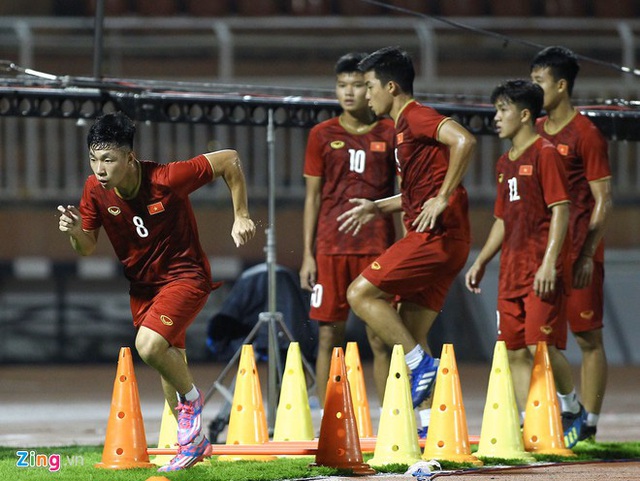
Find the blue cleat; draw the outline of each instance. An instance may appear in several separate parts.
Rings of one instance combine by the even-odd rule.
[[[439,363],[439,359],[436,359],[426,354],[417,367],[411,371],[411,395],[414,408],[418,407],[424,400],[428,398],[434,385]]]
[[[561,414],[562,420],[562,424],[564,435],[564,440],[566,448],[571,448],[575,446],[577,442],[581,439],[583,431],[585,430],[586,426],[587,413],[581,403],[579,413],[564,412]]]

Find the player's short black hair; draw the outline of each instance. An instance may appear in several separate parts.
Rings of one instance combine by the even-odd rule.
[[[109,148],[117,148],[126,147],[133,151],[133,145],[136,128],[135,124],[127,115],[122,112],[115,112],[102,115],[96,119],[94,123],[90,128],[87,137],[87,146],[91,149],[103,150]]]
[[[559,46],[550,46],[540,51],[533,59],[530,66],[530,71],[539,68],[548,68],[555,81],[563,79],[567,81],[569,94],[572,95],[574,84],[580,68],[577,57],[573,51],[565,47]]]
[[[540,86],[528,80],[522,79],[513,79],[501,83],[495,87],[491,95],[491,103],[495,105],[497,101],[503,99],[513,103],[519,108],[523,110],[525,109],[529,110],[533,121],[539,116],[543,108],[544,92]]]
[[[397,83],[404,93],[411,95],[413,94],[413,84],[415,76],[415,72],[412,60],[408,53],[395,46],[390,46],[378,50],[370,54],[360,62],[359,67],[363,72],[373,71],[376,77],[384,84],[390,81]]]
[[[361,60],[363,60],[368,54],[364,52],[350,52],[340,57],[336,62],[334,70],[336,75],[347,73],[361,72],[358,66]]]

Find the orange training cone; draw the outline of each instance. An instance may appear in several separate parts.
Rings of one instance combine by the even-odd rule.
[[[422,459],[427,460],[435,459],[479,465],[483,464],[479,459],[471,454],[465,410],[463,402],[458,371],[453,345],[444,343],[436,379],[432,405],[431,418]]]
[[[105,443],[101,462],[94,466],[98,468],[116,469],[147,468],[156,466],[150,462],[147,450],[147,445],[137,385],[130,350],[127,346],[120,349],[109,418],[106,433]]]
[[[263,444],[269,440],[266,418],[253,348],[252,344],[246,344],[242,347],[229,422],[226,445]],[[223,455],[218,457],[218,461],[257,460],[264,461],[278,459],[274,456],[264,455]]]
[[[528,461],[536,460],[531,454],[525,451],[522,436],[512,377],[509,364],[506,345],[505,341],[497,341],[494,350],[494,354],[483,417],[481,434],[478,449],[475,455],[489,458],[518,459]]]
[[[537,344],[526,407],[523,431],[524,445],[527,451],[543,454],[553,454],[563,456],[575,456],[571,449],[565,447],[560,411],[556,394],[556,388],[546,342],[540,340]]]
[[[375,474],[375,470],[371,469],[363,460],[346,370],[343,351],[340,346],[333,349],[325,400],[324,414],[321,423],[320,433],[314,466],[325,466],[352,471],[355,474]]]
[[[307,390],[300,349],[298,342],[291,342],[288,349],[280,394],[280,398],[276,414],[273,437],[273,441],[301,441],[314,439],[314,433],[311,412],[308,399]]]
[[[402,345],[394,345],[391,358],[389,374],[387,378],[383,403],[374,455],[369,461],[370,465],[375,467],[391,464],[406,464],[410,466],[421,460],[421,453],[418,440],[416,420],[413,408],[409,378]]]
[[[363,371],[360,358],[358,346],[357,342],[348,342],[346,348],[345,357],[345,361],[350,389],[359,436],[362,438],[374,436]]]

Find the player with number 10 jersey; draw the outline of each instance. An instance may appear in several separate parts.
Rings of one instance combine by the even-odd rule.
[[[337,218],[349,205],[349,199],[356,198],[378,199],[393,195],[395,182],[395,164],[393,154],[393,124],[390,120],[384,119],[372,124],[368,130],[358,135],[348,131],[337,116],[316,126],[311,130],[307,145],[304,176],[322,177],[321,207],[318,218],[316,238],[316,254],[362,255],[367,254],[381,254],[395,239],[392,216],[378,217],[363,227],[361,232],[356,236],[337,231],[339,225]]]

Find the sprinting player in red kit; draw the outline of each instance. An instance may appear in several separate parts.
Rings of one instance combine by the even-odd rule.
[[[444,303],[449,287],[466,262],[470,247],[470,231],[468,215],[468,197],[461,181],[475,150],[476,139],[456,121],[413,99],[414,68],[410,55],[396,47],[386,47],[371,54],[359,64],[364,73],[369,104],[377,116],[390,115],[395,122],[396,163],[401,180],[400,195],[378,200],[353,199],[354,207],[340,216],[341,229],[357,234],[363,226],[377,215],[403,211],[407,235],[395,243],[365,269],[349,287],[348,300],[355,313],[368,324],[388,346],[402,345],[411,375],[411,392],[414,408],[428,398],[434,383],[439,361],[431,356],[427,343],[427,335]],[[393,298],[399,301],[398,311],[388,302]]]
[[[495,123],[499,138],[511,140],[512,147],[499,158],[496,166],[497,194],[494,209],[495,220],[484,245],[465,276],[466,287],[477,295],[488,262],[501,251],[497,303],[498,339],[506,343],[517,403],[523,413],[528,398],[533,360],[538,341],[546,342],[557,390],[564,395],[574,390],[571,368],[562,351],[566,348],[567,328],[565,313],[571,274],[568,259],[570,241],[568,230],[570,200],[567,181],[561,159],[553,144],[539,136],[535,130],[535,121],[542,109],[543,91],[538,85],[526,80],[511,80],[498,85],[491,94],[491,100],[496,108]]]
[[[185,359],[185,331],[204,306],[211,291],[220,285],[212,282],[208,259],[200,244],[196,222],[189,198],[190,193],[219,177],[223,178],[230,191],[233,203],[234,221],[231,234],[236,246],[243,245],[255,235],[255,226],[249,215],[245,180],[237,153],[230,149],[200,155],[190,160],[165,164],[138,160],[133,151],[135,124],[121,112],[100,116],[90,129],[88,136],[89,161],[93,174],[86,181],[79,209],[73,206],[59,206],[59,229],[69,235],[73,249],[81,255],[89,255],[95,250],[101,226],[105,230],[130,282],[130,302],[134,325],[137,330],[135,345],[138,353],[145,362],[160,373],[166,401],[177,410],[179,451],[177,455],[158,471],[174,471],[190,467],[202,458],[210,444],[202,431],[201,415],[203,404],[203,395],[196,387]]]
[[[341,115],[316,125],[310,132],[307,145],[304,170],[306,189],[303,229],[303,260],[300,272],[301,288],[312,291],[310,318],[319,322],[319,339],[316,366],[317,389],[320,405],[323,407],[333,348],[344,345],[349,308],[346,294],[349,284],[379,255],[396,239],[392,216],[380,217],[368,225],[356,236],[339,232],[337,218],[344,210],[351,198],[360,197],[373,200],[393,195],[395,187],[394,130],[392,122],[387,119],[378,119],[368,106],[363,73],[358,68],[358,63],[367,55],[363,53],[349,53],[339,58],[335,65],[336,83],[336,95],[342,109]],[[390,349],[367,327],[367,335],[373,355],[373,376],[379,398],[383,399],[390,358]]]
[[[571,99],[575,79],[579,71],[578,59],[573,52],[563,47],[549,47],[537,53],[531,64],[531,79],[544,90],[544,105],[547,115],[537,120],[536,131],[555,145],[563,161],[568,180],[571,203],[569,224],[572,228],[572,244],[570,257],[573,268],[573,287],[567,303],[567,316],[570,328],[582,352],[581,375],[581,397],[585,407],[577,403],[575,391],[560,397],[565,443],[570,447],[580,440],[595,440],[597,425],[605,393],[607,374],[607,363],[602,331],[603,325],[604,285],[604,246],[602,241],[612,205],[611,192],[611,176],[606,139],[592,122],[573,107]]]

